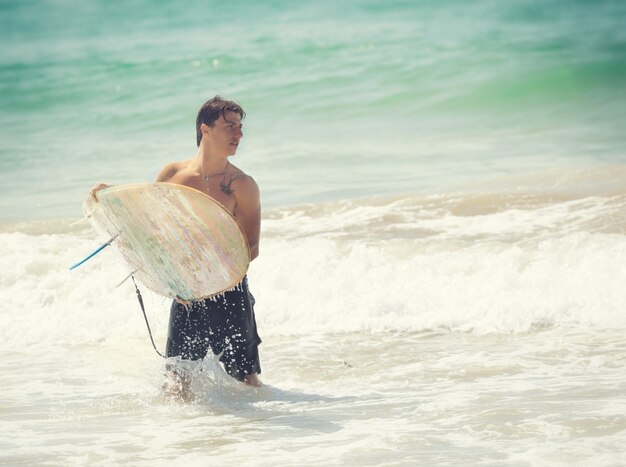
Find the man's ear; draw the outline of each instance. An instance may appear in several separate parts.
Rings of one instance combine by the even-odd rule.
[[[202,123],[200,127],[201,133],[204,135],[209,136],[212,128],[207,125],[204,123]]]

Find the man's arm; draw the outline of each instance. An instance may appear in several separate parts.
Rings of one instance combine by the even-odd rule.
[[[178,168],[176,163],[172,162],[167,164],[162,168],[157,177],[156,182],[166,182],[170,180],[177,172]]]
[[[241,226],[246,237],[250,248],[251,260],[255,260],[259,253],[260,226],[261,216],[260,194],[258,186],[252,177],[246,176],[236,188],[234,194],[236,199],[235,216]]]

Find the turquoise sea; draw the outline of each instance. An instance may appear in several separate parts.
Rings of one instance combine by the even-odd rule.
[[[0,464],[27,465],[405,465],[622,466],[626,438],[626,57],[626,2],[615,0],[496,0],[211,1],[0,0],[0,431]],[[195,155],[195,116],[202,102],[217,94],[238,101],[247,112],[243,141],[233,161],[260,184],[263,207],[261,253],[248,270],[260,334],[263,389],[248,389],[232,381],[210,357],[192,369],[194,401],[183,405],[163,398],[163,362],[153,353],[131,284],[115,287],[129,272],[111,248],[71,273],[66,269],[103,242],[81,218],[81,203],[92,184],[152,181],[164,163]],[[157,348],[165,348],[169,301],[143,290]]]
[[[620,1],[388,1],[361,0],[342,2],[243,1],[228,3],[193,1],[182,4],[152,1],[1,1],[0,8],[0,154],[0,210],[2,220],[80,216],[80,200],[94,181],[123,182],[153,179],[163,163],[195,154],[194,118],[201,103],[216,93],[239,101],[248,112],[244,144],[235,159],[260,182],[265,204],[271,206],[438,189],[494,176],[600,164],[625,163],[626,98],[625,3]]]

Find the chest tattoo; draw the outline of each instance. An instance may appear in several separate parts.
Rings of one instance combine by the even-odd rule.
[[[220,191],[225,194],[230,195],[235,191],[231,187],[232,183],[236,180],[237,176],[227,175],[226,175],[221,179],[220,184]]]

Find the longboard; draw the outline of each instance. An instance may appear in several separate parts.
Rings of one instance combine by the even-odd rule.
[[[213,297],[236,286],[246,274],[250,261],[250,253],[247,240],[234,216],[219,203],[204,193],[186,186],[168,183],[139,183],[107,187],[97,193],[98,202],[89,197],[83,202],[83,210],[96,230],[114,239],[112,243],[126,261],[137,280],[156,293],[168,297],[179,297],[185,300],[195,300]]]

